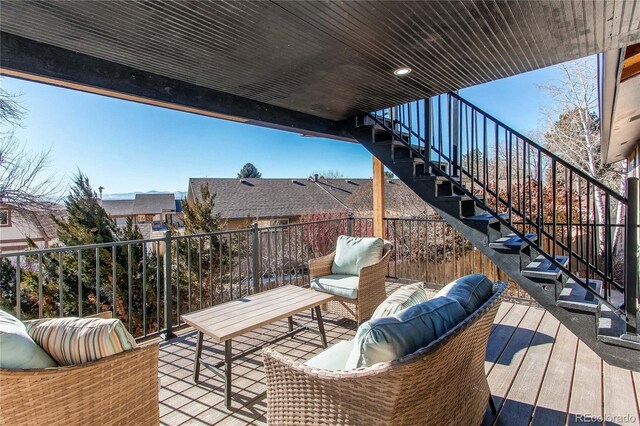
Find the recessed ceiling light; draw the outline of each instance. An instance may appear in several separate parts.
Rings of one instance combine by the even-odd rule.
[[[399,76],[403,76],[407,75],[412,72],[412,69],[408,67],[399,67],[393,71],[394,75]]]

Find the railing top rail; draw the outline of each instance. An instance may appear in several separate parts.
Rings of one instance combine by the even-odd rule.
[[[567,161],[558,156],[549,150],[538,144],[509,126],[500,120],[463,98],[459,95],[452,92],[448,92],[448,95],[458,100],[474,110],[485,116],[489,119],[524,141],[525,142],[550,157],[555,161],[567,168],[592,184],[607,192],[619,201],[625,204],[627,203],[627,199],[616,191],[603,184],[576,167]]]
[[[411,217],[405,218],[385,217],[384,220],[393,221],[409,221],[430,222],[445,222],[444,219],[440,218],[419,218]]]
[[[61,252],[71,252],[85,250],[93,250],[103,248],[108,248],[165,241],[165,237],[154,237],[154,238],[118,241],[103,243],[54,247],[16,251],[0,252],[0,258],[11,258]],[[170,236],[171,241],[193,238],[205,238],[205,237],[247,233],[252,232],[254,228],[243,228],[235,230],[226,230],[207,233],[188,234],[178,235],[178,234]],[[347,220],[349,217],[321,220],[309,222],[301,222],[292,224],[263,227],[258,228],[259,231],[281,228],[310,225]],[[355,219],[371,219],[369,218],[352,218]]]
[[[295,227],[298,226],[311,225],[324,223],[341,221],[345,221],[349,219],[349,217],[340,217],[342,218],[337,218],[321,220],[305,222],[289,223],[290,224],[276,225],[258,228],[260,231],[271,230],[281,228]],[[365,218],[357,218],[353,217],[353,219],[367,219]]]
[[[155,242],[163,241],[165,239],[161,237],[156,237],[156,238],[133,240],[117,241],[112,242],[82,245],[64,246],[29,250],[5,252],[0,252],[0,258],[8,257],[25,256],[58,252],[64,252],[84,250],[90,250],[102,248],[109,248],[119,246],[123,246]]]
[[[252,232],[252,228],[244,228],[240,229],[210,232],[191,234],[181,234],[171,235],[171,240],[176,240],[192,238],[198,238],[231,234],[236,234],[248,232]]]

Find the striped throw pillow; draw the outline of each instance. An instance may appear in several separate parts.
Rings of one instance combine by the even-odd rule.
[[[35,342],[41,347],[61,366],[82,364],[94,361],[132,349],[138,345],[119,319],[82,318],[70,317],[68,318],[44,319],[26,321],[25,325],[28,333]]]
[[[423,282],[403,286],[394,292],[383,302],[377,307],[372,316],[371,319],[390,316],[409,307],[428,301],[429,298],[423,287]]]

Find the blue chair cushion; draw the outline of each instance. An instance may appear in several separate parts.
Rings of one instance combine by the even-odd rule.
[[[359,275],[361,268],[375,264],[382,258],[385,244],[383,239],[379,238],[365,238],[351,237],[342,235],[338,237],[334,259],[331,270],[333,274],[346,275]]]
[[[350,299],[357,299],[358,295],[358,291],[359,277],[350,275],[340,275],[337,274],[333,275],[328,275],[311,280],[310,287],[315,290]]]
[[[441,289],[433,298],[444,296],[454,299],[459,302],[461,306],[466,310],[467,316],[471,314],[487,301],[493,295],[493,283],[485,276],[481,274],[471,274],[458,279],[450,283]]]
[[[13,369],[31,369],[53,367],[59,366],[28,334],[24,325],[21,321],[0,309],[0,368]]]
[[[465,319],[467,315],[463,308],[456,300],[446,297],[439,297],[403,310],[393,315],[370,320],[362,324],[358,329],[355,339],[355,344],[348,363],[357,367],[366,367],[377,363],[390,361],[412,353],[434,341]]]
[[[346,370],[354,367],[349,367],[347,363],[350,355],[353,348],[354,342],[353,340],[345,341],[347,340],[342,340],[326,349],[308,360],[303,364],[317,368],[331,370]]]

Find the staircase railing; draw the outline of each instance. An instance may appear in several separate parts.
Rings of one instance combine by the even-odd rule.
[[[369,117],[394,135],[394,139],[410,148],[412,155],[426,161],[424,172],[440,174],[450,180],[461,194],[468,195],[537,251],[596,297],[616,308],[623,305],[620,312],[631,328],[635,328],[637,308],[636,297],[625,297],[636,293],[632,291],[626,292],[624,254],[627,244],[625,217],[630,213],[626,198],[566,160],[528,138],[453,92],[428,99],[424,99],[374,112]],[[603,283],[603,293],[597,292],[588,284],[597,279]],[[570,260],[566,267],[556,260],[556,256],[566,256]],[[623,187],[622,176],[619,187]]]

